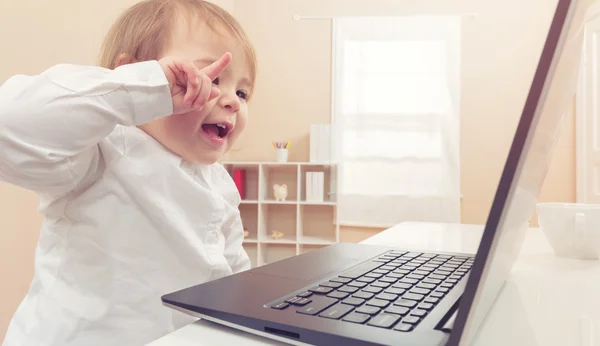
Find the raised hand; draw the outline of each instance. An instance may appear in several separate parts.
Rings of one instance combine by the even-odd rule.
[[[232,57],[230,53],[226,53],[219,59],[208,66],[200,70],[195,65],[191,60],[185,58],[173,57],[166,57],[159,60],[159,63],[163,70],[170,86],[173,105],[173,114],[180,114],[192,111],[200,111],[211,100],[218,96],[220,92],[218,88],[211,83],[227,66],[230,62]]]

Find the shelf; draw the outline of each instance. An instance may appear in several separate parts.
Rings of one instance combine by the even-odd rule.
[[[251,259],[253,267],[270,263],[335,244],[339,239],[339,226],[337,222],[337,183],[336,163],[290,162],[240,162],[224,161],[223,165],[232,176],[237,168],[245,170],[245,196],[240,202],[239,208],[244,228],[250,235],[243,240],[243,245]],[[306,172],[323,172],[323,200],[306,201]],[[287,184],[287,195],[284,201],[275,201],[274,184]],[[273,239],[272,231],[283,232],[281,239]]]
[[[275,241],[284,242],[296,243],[296,230],[297,210],[295,205],[283,204],[259,204],[259,211],[260,225],[258,235],[259,242]],[[272,238],[272,231],[276,231],[284,233],[283,238],[277,239]]]
[[[244,230],[249,232],[249,236],[244,240],[248,239],[258,239],[258,204],[240,204],[239,208]]]
[[[330,206],[325,207],[313,205],[300,205],[299,226],[299,240],[301,243],[304,239],[308,243],[318,239],[319,244],[331,244],[336,242],[338,240],[335,221],[335,209]]]

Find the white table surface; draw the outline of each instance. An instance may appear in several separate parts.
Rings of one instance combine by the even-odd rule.
[[[483,325],[473,345],[480,346],[600,346],[600,262],[564,259],[556,256],[541,231],[532,227],[528,232],[519,258],[510,277]],[[421,223],[404,223],[381,232],[362,243],[424,250],[475,253],[481,237],[483,226],[477,225]],[[284,344],[205,321],[197,321],[149,344],[151,346],[179,346],[280,345]]]

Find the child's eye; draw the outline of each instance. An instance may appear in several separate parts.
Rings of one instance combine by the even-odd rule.
[[[237,92],[237,96],[245,100],[247,99],[247,93],[245,91],[239,90]]]
[[[212,82],[213,84],[218,85],[219,85],[219,77],[215,78]]]

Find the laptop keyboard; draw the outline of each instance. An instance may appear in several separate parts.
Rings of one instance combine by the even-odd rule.
[[[322,282],[304,292],[277,302],[269,307],[274,309],[283,310],[293,309],[298,314],[367,325],[375,327],[391,329],[401,332],[410,332],[420,323],[435,306],[472,268],[473,257],[441,255],[415,252],[389,251],[376,258],[362,263],[327,281]]]

